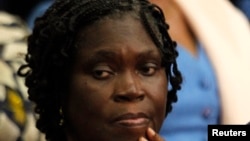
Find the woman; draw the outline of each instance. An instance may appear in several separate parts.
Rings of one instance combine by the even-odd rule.
[[[57,0],[45,13],[42,17],[36,19],[34,28],[31,35],[28,40],[28,53],[26,58],[27,64],[22,66],[19,71],[20,75],[26,76],[26,84],[28,88],[29,99],[36,104],[36,113],[38,114],[37,127],[40,131],[44,132],[48,141],[139,141],[147,140],[152,141],[163,141],[158,132],[165,117],[171,110],[171,103],[177,100],[176,93],[180,88],[182,78],[177,66],[176,61],[178,54],[175,48],[175,44],[168,35],[164,16],[159,8],[145,0],[113,0],[109,1],[105,0]],[[166,88],[169,82],[169,92]],[[29,67],[30,71],[24,72]]]

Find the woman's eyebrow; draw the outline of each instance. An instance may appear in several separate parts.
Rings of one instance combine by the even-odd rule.
[[[90,61],[94,62],[98,62],[106,60],[110,60],[119,62],[119,59],[120,55],[116,52],[113,50],[100,50],[98,51],[97,51],[88,57],[87,59],[88,63]],[[139,53],[136,57],[139,61],[139,59],[147,58],[151,58],[160,59],[161,57],[160,53],[159,53],[156,51],[152,49],[148,50],[147,50]]]
[[[102,50],[95,52],[91,57],[97,58],[95,57],[100,58],[108,58],[106,59],[110,58],[114,58],[120,55],[118,55],[118,54],[111,50]]]
[[[161,57],[160,53],[152,49],[151,49],[149,50],[148,50],[139,54],[138,57],[138,59],[143,58],[150,58],[148,57],[152,58],[152,57],[156,59],[160,59]]]
[[[87,59],[86,56],[83,58],[86,58],[86,62],[91,63],[89,62],[95,63],[103,61],[113,60],[114,61],[118,61],[117,58],[118,56],[119,58],[119,55],[113,51],[109,50],[99,50],[101,51],[96,51],[96,52],[90,55],[88,55]]]

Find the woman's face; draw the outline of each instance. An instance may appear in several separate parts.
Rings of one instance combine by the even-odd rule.
[[[67,119],[68,136],[70,141],[85,141],[89,140],[94,141],[137,141],[139,136],[145,136],[145,131],[149,126],[158,132],[165,117],[167,94],[167,80],[164,68],[161,67],[161,58],[158,50],[150,37],[140,22],[129,16],[125,16],[121,19],[116,20],[110,19],[106,19],[87,27],[81,30],[78,36],[78,50],[70,81],[70,92],[67,99],[65,115]]]

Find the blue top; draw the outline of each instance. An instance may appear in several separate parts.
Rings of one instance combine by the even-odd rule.
[[[168,141],[207,141],[207,124],[215,124],[219,123],[220,109],[217,81],[214,72],[210,63],[207,57],[204,49],[198,45],[198,54],[195,58],[183,48],[178,45],[179,57],[177,58],[177,62],[180,70],[183,76],[183,82],[181,91],[178,92],[178,102],[173,104],[173,109],[171,113],[169,113],[161,129],[160,134]]]

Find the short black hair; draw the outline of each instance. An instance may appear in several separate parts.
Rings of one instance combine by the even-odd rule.
[[[29,99],[36,104],[35,111],[39,117],[37,121],[37,128],[41,131],[46,134],[47,140],[54,141],[65,141],[66,137],[63,133],[63,126],[61,123],[62,116],[60,113],[61,102],[67,86],[67,82],[73,59],[77,50],[75,46],[76,35],[79,31],[79,29],[105,17],[129,13],[136,15],[160,51],[162,56],[162,65],[165,69],[169,81],[170,87],[168,91],[167,109],[166,114],[170,112],[172,108],[171,104],[177,101],[177,91],[181,89],[182,77],[177,65],[176,60],[178,53],[176,50],[176,44],[170,37],[168,33],[168,26],[165,22],[165,19],[162,11],[158,6],[151,3],[147,0],[56,0],[49,8],[44,15],[36,19],[34,29],[28,39],[28,53],[26,56],[26,64],[20,67],[18,75],[26,77],[26,84],[28,88]],[[30,71],[25,71],[28,67]]]

